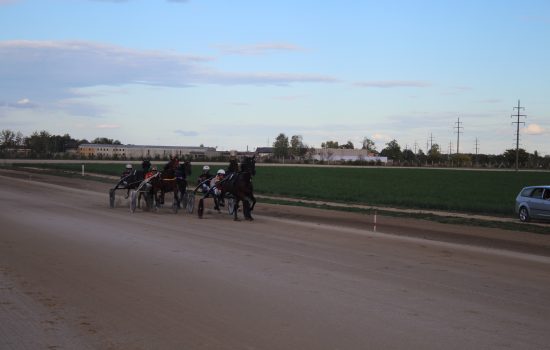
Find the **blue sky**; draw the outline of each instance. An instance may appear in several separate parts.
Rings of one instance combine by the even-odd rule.
[[[393,138],[403,147],[425,149],[430,134],[445,154],[451,145],[456,152],[455,122],[461,121],[460,152],[474,152],[477,137],[480,152],[497,154],[515,146],[515,131],[511,116],[519,98],[527,116],[521,130],[521,146],[529,151],[550,156],[550,1],[413,1],[319,1],[97,0],[0,0],[0,129],[10,129],[28,135],[37,130],[83,138],[107,137],[134,144],[214,146],[221,150],[254,148],[271,144],[279,133],[302,136],[305,144],[318,148],[323,141],[353,142],[358,148],[365,136],[374,140],[379,151]]]

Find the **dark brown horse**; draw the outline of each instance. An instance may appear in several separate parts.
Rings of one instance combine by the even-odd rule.
[[[178,180],[176,176],[176,172],[180,165],[179,160],[174,156],[164,167],[163,171],[160,171],[160,175],[156,176],[151,182],[152,186],[152,192],[155,199],[156,207],[159,208],[163,206],[165,194],[171,192],[174,194],[174,200],[172,206],[173,211],[177,212],[180,202],[180,190],[178,186]]]
[[[253,211],[256,201],[253,192],[252,177],[256,174],[255,165],[255,157],[246,157],[241,164],[241,171],[226,174],[226,178],[218,184],[220,185],[222,192],[221,197],[228,194],[234,198],[234,204],[233,213],[235,222],[239,220],[237,215],[239,206],[239,202],[243,202],[243,214],[246,220],[253,220],[251,213]]]

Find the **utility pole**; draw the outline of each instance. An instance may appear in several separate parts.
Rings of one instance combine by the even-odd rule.
[[[449,142],[448,155],[448,159],[451,166],[452,168],[452,160],[451,156],[452,152],[452,141]]]
[[[478,156],[479,146],[478,139],[476,136],[475,143],[475,154],[476,166],[478,163]]]
[[[433,135],[431,132],[430,137],[430,150],[433,146]]]
[[[513,107],[514,110],[518,110],[516,115],[511,115],[511,117],[517,117],[517,121],[512,122],[512,124],[516,124],[516,163],[515,167],[517,172],[519,169],[519,125],[521,124],[525,124],[525,122],[520,122],[520,117],[526,117],[526,115],[520,113],[521,110],[525,110],[525,107],[521,107],[520,104],[520,100],[518,100],[518,105],[517,107]]]
[[[459,146],[460,134],[464,132],[460,130],[464,128],[459,125],[463,124],[461,123],[459,117],[457,122],[454,123],[458,126],[455,126],[454,129],[456,129],[457,137],[457,149],[456,153],[458,156],[459,152]]]

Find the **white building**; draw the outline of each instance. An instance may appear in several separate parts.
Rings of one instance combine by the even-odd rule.
[[[386,164],[388,160],[387,157],[376,156],[365,149],[348,149],[320,148],[316,148],[311,158],[320,161],[351,161],[380,162]]]
[[[84,157],[93,158],[114,158],[127,159],[131,158],[138,159],[158,159],[156,158],[165,159],[171,156],[195,158],[209,158],[218,156],[219,152],[214,147],[186,146],[162,146],[140,145],[126,145],[104,144],[83,144],[79,146],[79,154]]]

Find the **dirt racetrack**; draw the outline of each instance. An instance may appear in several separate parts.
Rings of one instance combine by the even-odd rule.
[[[115,209],[108,208],[107,191],[109,186],[104,183],[1,170],[0,179],[0,349],[428,349],[545,349],[550,343],[550,237],[546,235],[430,223],[423,220],[379,217],[378,232],[372,232],[372,218],[364,215],[303,208],[258,204],[254,222],[233,222],[227,214],[207,211],[204,220],[183,212],[173,215],[169,209],[131,214],[122,198]]]

